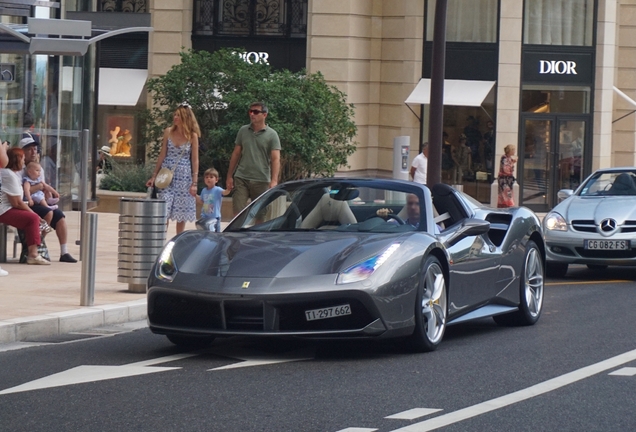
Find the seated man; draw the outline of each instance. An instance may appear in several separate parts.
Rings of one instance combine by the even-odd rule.
[[[68,251],[67,242],[68,231],[64,213],[58,209],[52,210],[48,207],[36,204],[31,209],[48,223],[56,232],[60,246],[60,262],[77,263],[76,259],[72,257]],[[38,152],[38,146],[36,141],[30,137],[26,137],[21,140],[19,145],[23,150],[25,154],[25,165],[32,161],[37,162],[39,157]],[[47,191],[51,193],[53,197],[59,198],[59,193],[51,186],[45,183],[44,178],[44,174],[42,171],[41,176],[41,183],[31,186],[33,192],[47,188]]]
[[[419,228],[420,220],[420,208],[419,199],[417,195],[413,194],[407,194],[407,201],[404,209],[400,211],[397,216],[404,220],[405,224],[409,225],[415,228]],[[386,218],[392,211],[386,208],[378,209],[376,213],[379,217]],[[399,223],[394,219],[392,219],[393,223]],[[406,209],[406,215],[403,214]],[[403,219],[404,215],[407,218]]]
[[[418,196],[414,194],[407,194],[407,201],[405,207],[396,215],[401,219],[403,219],[406,225],[409,225],[417,229],[420,224],[420,205]],[[386,218],[391,211],[390,209],[385,208],[377,210],[376,214],[380,217]],[[440,224],[436,217],[435,232],[437,235],[443,227]],[[398,223],[394,218],[388,222]]]

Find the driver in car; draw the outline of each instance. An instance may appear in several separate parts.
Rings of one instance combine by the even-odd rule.
[[[409,225],[415,228],[419,228],[420,220],[420,208],[419,199],[417,195],[413,194],[408,194],[406,203],[407,219],[404,220],[405,224]],[[385,218],[393,211],[387,208],[377,209],[376,215],[380,217]],[[398,220],[392,219],[387,222],[392,223],[398,223]]]

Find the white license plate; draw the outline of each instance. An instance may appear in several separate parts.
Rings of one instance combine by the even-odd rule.
[[[333,318],[346,315],[351,315],[351,308],[349,304],[344,304],[346,305],[342,305],[305,311],[307,321],[310,321],[324,319]]]
[[[584,240],[584,248],[594,250],[625,250],[630,249],[630,240]]]

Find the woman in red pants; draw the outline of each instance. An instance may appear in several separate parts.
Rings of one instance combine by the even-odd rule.
[[[41,242],[40,231],[40,217],[23,201],[22,174],[22,170],[24,166],[25,156],[23,150],[18,148],[12,148],[7,151],[8,161],[6,168],[0,169],[0,183],[2,191],[0,203],[0,222],[9,225],[13,226],[24,231],[26,235],[28,250],[27,264],[42,265],[50,265],[50,262],[43,258],[38,253],[38,246]]]

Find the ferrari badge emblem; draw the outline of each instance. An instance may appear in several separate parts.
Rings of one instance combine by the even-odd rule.
[[[248,281],[244,282],[243,283],[242,288],[245,289],[249,288],[250,282]]]

